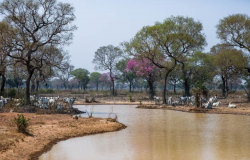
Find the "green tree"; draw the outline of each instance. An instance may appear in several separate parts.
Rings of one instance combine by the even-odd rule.
[[[220,77],[222,81],[222,92],[223,96],[227,96],[228,94],[228,81],[233,78],[238,77],[244,72],[244,68],[248,65],[248,59],[243,53],[241,50],[233,49],[226,49],[222,50],[222,49],[217,53],[215,54],[214,59],[214,64],[216,67],[216,71],[217,73]]]
[[[109,70],[109,73],[112,84],[112,95],[115,95],[114,86],[115,76],[113,72],[116,66],[116,63],[120,60],[122,53],[122,52],[120,49],[120,48],[112,46],[113,45],[107,45],[109,46],[104,46],[99,48],[95,53],[95,55],[93,61],[92,61],[95,65],[95,69],[100,70],[104,70],[102,71]]]
[[[244,48],[250,52],[250,18],[248,15],[242,14],[232,14],[234,15],[230,15],[220,20],[218,25],[216,26],[217,28],[217,33],[218,37],[223,41],[221,42],[229,46]]]
[[[96,87],[96,91],[98,91],[99,79],[101,76],[102,75],[98,72],[92,72],[90,75],[90,82],[94,84]]]
[[[132,90],[132,86],[133,86],[135,82],[137,77],[135,72],[133,71],[125,71],[125,70],[127,67],[128,59],[123,59],[119,61],[116,65],[116,69],[118,72],[118,77],[120,81],[125,82],[129,82],[129,92],[133,91]]]
[[[73,70],[71,73],[78,82],[78,86],[80,89],[80,87],[85,90],[87,89],[87,85],[89,82],[90,81],[89,76],[90,72],[87,70],[82,68],[78,68],[78,69]]]
[[[175,17],[166,18],[162,23],[158,22],[153,26],[147,26],[142,28],[131,41],[130,44],[124,43],[128,51],[138,57],[142,57],[146,58],[150,60],[157,66],[165,70],[164,82],[163,95],[163,103],[166,104],[166,89],[167,81],[169,74],[173,71],[177,64],[177,63],[184,64],[186,63],[187,57],[192,51],[197,50],[201,50],[206,45],[205,36],[202,32],[203,28],[202,24],[198,21],[196,21],[192,18],[179,16]]]
[[[70,4],[58,2],[55,0],[3,0],[0,6],[0,12],[3,16],[5,22],[10,26],[16,30],[9,30],[10,34],[9,35],[15,37],[10,41],[5,41],[7,45],[12,47],[12,52],[8,53],[8,56],[12,58],[26,66],[27,71],[26,86],[26,95],[25,97],[28,103],[30,102],[30,84],[31,78],[35,71],[36,70],[41,68],[45,65],[52,65],[55,63],[44,63],[44,59],[47,59],[47,62],[54,60],[51,52],[55,52],[55,48],[59,48],[59,46],[65,45],[70,43],[73,37],[73,31],[76,30],[76,26],[71,24],[75,20],[74,9]],[[37,54],[39,50],[43,53],[38,56]],[[39,62],[41,63],[33,63],[34,61]],[[50,49],[50,51],[43,52]]]

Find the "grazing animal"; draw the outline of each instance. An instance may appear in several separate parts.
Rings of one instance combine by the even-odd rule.
[[[175,107],[178,103],[179,105],[179,101],[175,101],[173,103],[172,101],[172,105]]]
[[[64,106],[60,103],[58,103],[57,108],[57,110],[61,110],[63,107]]]
[[[213,98],[212,96],[209,100],[210,104],[211,103],[217,102],[217,97],[215,95]]]
[[[40,108],[45,109],[46,109],[48,108],[47,104],[42,104],[41,103]]]
[[[212,109],[213,103],[207,102],[208,103],[203,103],[203,105],[202,106],[207,109]]]
[[[231,103],[231,101],[228,106],[230,108],[236,108],[236,105]]]
[[[158,97],[154,96],[153,99],[154,97],[155,104],[160,104],[160,97]]]
[[[78,116],[77,115],[73,115],[72,118],[78,120]]]
[[[73,98],[71,97],[67,99],[67,103],[68,103],[71,108],[76,98],[74,96]]]
[[[2,111],[3,109],[3,108],[5,104],[6,103],[2,100],[0,100],[0,107]]]
[[[53,106],[55,106],[56,102],[56,100],[54,99],[49,99],[48,104],[48,105]]]
[[[190,96],[192,97],[187,97],[187,102],[192,105],[194,104],[194,96]]]
[[[182,103],[184,104],[188,103],[187,102],[188,97],[179,97],[179,103],[182,104]]]
[[[168,100],[168,104],[172,104],[172,97],[169,97]]]
[[[214,103],[213,104],[214,107],[219,107],[219,106],[221,102],[219,101]]]

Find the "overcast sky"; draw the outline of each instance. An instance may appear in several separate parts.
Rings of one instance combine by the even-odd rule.
[[[71,56],[71,63],[77,68],[83,68],[87,69],[91,72],[95,71],[92,62],[95,52],[99,47],[111,44],[111,45],[118,46],[121,42],[130,40],[143,26],[152,25],[157,21],[161,22],[172,15],[177,17],[178,15],[191,17],[202,22],[206,39],[208,44],[204,51],[208,52],[212,46],[220,42],[216,37],[216,30],[215,26],[218,24],[219,20],[229,15],[238,13],[250,15],[250,0],[59,0],[57,1],[71,3],[75,7],[76,23],[78,30],[74,32],[74,36],[73,43],[69,46],[65,47],[65,50],[68,50]]]

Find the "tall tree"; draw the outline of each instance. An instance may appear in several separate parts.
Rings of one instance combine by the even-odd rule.
[[[12,58],[25,65],[28,73],[26,80],[26,97],[28,104],[30,101],[30,81],[33,74],[35,70],[41,68],[44,64],[42,62],[47,55],[52,54],[49,52],[44,52],[44,56],[37,57],[36,54],[39,49],[58,48],[57,45],[61,45],[70,44],[71,40],[73,37],[73,31],[76,30],[76,26],[71,24],[75,20],[74,9],[70,4],[66,3],[57,3],[56,0],[4,0],[1,4],[0,9],[0,13],[5,16],[3,20],[11,26],[11,27],[15,28],[15,32],[11,32],[10,35],[14,35],[13,39],[9,45],[13,48],[11,53],[7,54]],[[41,61],[40,65],[33,64],[32,61]]]
[[[129,59],[123,59],[119,61],[116,65],[116,69],[118,73],[118,77],[120,81],[125,82],[129,82],[129,91],[131,92],[132,87],[135,82],[137,77],[135,71],[133,70],[126,71],[128,60]]]
[[[223,96],[227,96],[228,94],[228,81],[233,78],[238,77],[244,72],[244,69],[247,64],[248,64],[248,60],[241,50],[231,49],[223,49],[225,50],[220,50],[214,57],[214,65],[215,65],[217,69],[216,70],[217,74],[221,77],[222,83],[222,92]]]
[[[143,57],[148,59],[157,66],[165,70],[164,84],[163,93],[163,103],[166,104],[166,90],[167,80],[169,75],[174,69],[178,63],[185,65],[187,57],[192,51],[197,50],[201,50],[206,45],[205,36],[202,32],[203,28],[202,24],[198,21],[196,21],[192,18],[179,16],[175,17],[166,18],[162,23],[158,22],[153,26],[147,26],[142,28],[131,41],[129,45],[125,44],[130,52],[136,53],[133,55]]]
[[[8,56],[7,56],[9,52],[10,52],[12,48],[8,47],[6,44],[6,42],[10,41],[11,39],[8,34],[8,30],[10,30],[10,28],[8,24],[4,22],[0,22],[0,54],[0,75],[2,79],[1,81],[0,88],[0,95],[2,95],[3,94],[6,80],[6,74],[8,65],[10,65],[10,60]]]
[[[137,76],[142,78],[146,80],[148,82],[149,90],[149,98],[152,99],[155,94],[154,89],[154,82],[155,82],[160,79],[161,73],[160,69],[156,66],[149,60],[145,58],[144,59],[138,60],[134,60],[132,59],[129,61],[128,62],[126,70],[128,72],[132,71],[136,73]]]
[[[102,75],[98,72],[92,72],[90,75],[90,82],[94,84],[96,87],[96,91],[98,91],[99,81],[99,80],[101,76]]]
[[[122,51],[117,47],[111,46],[113,45],[107,45],[109,46],[104,46],[99,48],[95,53],[95,58],[94,56],[93,62],[95,65],[95,69],[100,70],[109,70],[110,77],[112,84],[112,94],[114,97],[115,93],[114,86],[115,77],[113,73],[113,72],[116,66],[116,63],[118,63],[121,57],[122,53]]]
[[[232,14],[234,15],[230,15],[220,20],[218,25],[216,26],[217,28],[217,36],[223,41],[221,42],[230,46],[243,48],[249,51],[250,53],[250,18],[248,15],[242,14]]]

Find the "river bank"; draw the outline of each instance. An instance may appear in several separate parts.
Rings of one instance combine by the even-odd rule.
[[[53,145],[60,141],[75,137],[80,137],[88,135],[109,132],[117,131],[125,128],[126,126],[111,119],[93,118],[80,118],[77,120],[73,119],[70,115],[59,114],[47,115],[39,115],[32,113],[23,113],[24,116],[30,119],[30,125],[28,129],[30,135],[28,136],[21,133],[16,133],[16,128],[12,121],[13,118],[17,116],[17,113],[1,113],[0,116],[0,160],[27,159],[36,159],[43,153],[51,149]]]
[[[243,115],[250,116],[250,108],[248,107],[243,107],[233,108],[229,108],[224,106],[218,107],[213,107],[212,109],[198,108],[191,106],[177,106],[175,107],[167,105],[138,105],[137,108],[148,109],[162,109],[178,111],[192,113],[200,113],[217,114],[228,114],[239,115]]]

